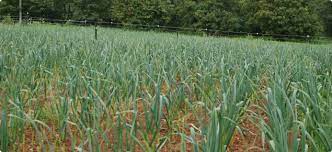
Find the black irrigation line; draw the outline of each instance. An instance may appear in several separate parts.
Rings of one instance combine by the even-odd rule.
[[[60,24],[58,23],[63,24],[68,23],[82,25],[109,26],[132,27],[136,28],[138,27],[142,28],[155,29],[159,29],[168,30],[174,32],[182,32],[186,31],[195,32],[204,32],[208,34],[221,34],[230,36],[239,35],[259,36],[283,38],[289,38],[310,39],[314,38],[323,39],[327,39],[330,37],[322,36],[298,35],[286,34],[278,34],[256,33],[249,32],[235,31],[226,31],[215,29],[202,28],[180,27],[173,26],[155,25],[138,24],[113,22],[86,20],[73,20],[53,19],[49,18],[33,17],[24,16],[22,17],[24,21],[32,22],[34,21],[51,23]],[[11,18],[15,21],[16,21],[20,18],[16,16],[11,16]],[[0,20],[1,19],[5,18],[0,16]]]

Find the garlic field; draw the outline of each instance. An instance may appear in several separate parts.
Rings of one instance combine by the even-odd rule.
[[[332,150],[332,45],[267,41],[258,39],[205,37],[155,32],[142,32],[105,28],[98,28],[98,37],[96,41],[93,27],[62,26],[52,25],[33,25],[24,26],[8,25],[0,25],[0,151],[7,151],[180,151],[208,152],[227,151],[274,151],[278,152],[295,151],[319,151],[326,152]]]

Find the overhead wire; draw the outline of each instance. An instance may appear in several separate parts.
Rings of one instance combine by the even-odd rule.
[[[260,37],[258,36],[264,36],[284,38],[306,38],[304,39],[313,38],[323,39],[328,38],[328,37],[320,35],[310,36],[312,35],[308,35],[286,34],[264,33],[258,33],[238,31],[228,31],[216,29],[203,28],[183,27],[173,26],[157,25],[145,24],[131,23],[127,23],[108,21],[83,20],[74,20],[70,19],[66,20],[62,19],[55,19],[51,18],[37,17],[24,16],[22,17],[25,21],[32,22],[36,22],[57,23],[62,24],[66,23],[70,23],[82,25],[109,26],[114,26],[131,27],[136,28],[134,27],[149,28],[158,29],[171,30],[174,32],[181,32],[185,31],[198,32],[204,32],[212,34],[217,34],[230,35],[228,36],[235,35],[247,35]],[[16,21],[20,18],[16,16],[11,16],[11,18],[15,21]],[[5,17],[0,17],[1,20]]]

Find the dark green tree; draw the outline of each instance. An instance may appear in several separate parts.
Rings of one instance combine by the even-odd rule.
[[[235,1],[213,0],[205,0],[203,1],[199,1],[194,11],[194,16],[196,21],[194,24],[195,27],[204,28],[214,29],[226,31],[228,30],[231,31],[237,31],[240,27],[239,22],[239,18],[236,11],[238,7],[238,5]]]
[[[72,9],[73,17],[74,19],[78,19],[83,20],[83,19],[92,20],[107,20],[111,18],[111,7],[112,1],[106,0],[73,0],[73,5]]]
[[[168,25],[172,19],[172,16],[170,15],[170,11],[173,7],[172,3],[168,1],[160,0],[143,0],[145,1],[137,0],[114,0],[113,2],[112,11],[112,15],[114,20],[118,22],[125,23],[139,24],[150,25]]]
[[[332,1],[330,0],[312,0],[311,3],[311,7],[313,8],[318,12],[321,19],[324,25],[324,27],[325,33],[331,36],[332,36]]]
[[[117,22],[147,25],[158,25],[188,27],[203,29],[215,29],[225,31],[240,31],[276,34],[317,35],[323,32],[332,35],[332,2],[328,0],[235,0],[23,0],[23,7],[22,11],[24,16],[42,17],[60,19],[93,20],[113,21]],[[3,17],[9,15],[13,17],[18,17],[18,0],[3,0],[0,3],[0,16]]]
[[[54,5],[55,0],[22,0],[22,12],[24,17],[26,16],[45,17],[50,18],[54,18],[59,17],[55,10],[56,10],[55,6]],[[3,0],[0,4],[0,11],[1,15],[9,15],[17,17],[18,15],[19,10],[18,6],[19,1],[17,0]]]
[[[246,23],[249,29],[253,32],[260,32],[272,34],[279,34],[302,35],[316,35],[321,33],[323,29],[322,23],[317,13],[310,5],[308,1],[304,0],[248,0],[247,2],[248,6],[247,10],[251,10],[249,14],[250,14]]]

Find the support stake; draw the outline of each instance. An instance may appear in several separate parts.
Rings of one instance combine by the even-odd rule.
[[[97,25],[95,25],[95,40],[99,39],[98,38],[98,36]]]
[[[22,22],[22,0],[19,0],[19,24],[23,23]]]

